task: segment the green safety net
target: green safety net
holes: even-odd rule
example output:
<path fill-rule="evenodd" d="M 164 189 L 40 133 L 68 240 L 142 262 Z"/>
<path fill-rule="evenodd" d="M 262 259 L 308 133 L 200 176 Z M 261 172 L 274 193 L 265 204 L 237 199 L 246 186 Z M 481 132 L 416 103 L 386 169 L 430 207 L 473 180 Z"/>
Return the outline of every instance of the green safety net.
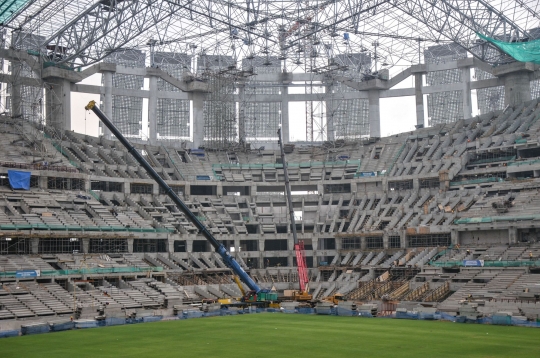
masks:
<path fill-rule="evenodd" d="M 26 5 L 30 0 L 3 0 L 0 5 L 0 24 L 3 23 L 12 18 L 12 16 L 16 15 L 18 11 Z"/>
<path fill-rule="evenodd" d="M 493 44 L 504 52 L 512 57 L 518 61 L 525 62 L 531 62 L 536 64 L 540 64 L 540 39 L 533 40 L 525 42 L 506 42 L 494 39 L 483 35 L 477 32 L 477 34 L 480 38 Z"/>

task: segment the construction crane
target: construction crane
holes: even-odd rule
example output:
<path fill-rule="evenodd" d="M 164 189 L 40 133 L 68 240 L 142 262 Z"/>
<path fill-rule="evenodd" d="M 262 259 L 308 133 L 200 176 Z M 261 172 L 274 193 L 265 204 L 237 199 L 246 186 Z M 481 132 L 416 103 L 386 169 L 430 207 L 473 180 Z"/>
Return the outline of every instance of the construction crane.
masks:
<path fill-rule="evenodd" d="M 300 291 L 293 291 L 293 295 L 292 299 L 296 301 L 311 301 L 313 297 L 309 294 L 309 290 L 308 286 L 309 282 L 307 271 L 307 266 L 304 251 L 304 244 L 303 240 L 298 240 L 291 193 L 290 184 L 283 146 L 281 134 L 281 128 L 278 129 L 278 140 L 284 173 L 285 185 L 290 218 L 294 243 L 295 254 L 297 261 L 297 265 Z"/>
<path fill-rule="evenodd" d="M 172 189 L 159 175 L 133 146 L 129 142 L 112 123 L 107 117 L 96 105 L 95 101 L 90 101 L 84 109 L 93 111 L 103 123 L 117 138 L 128 151 L 136 160 L 158 184 L 169 197 L 194 225 L 199 231 L 210 243 L 221 257 L 224 262 L 234 273 L 243 282 L 248 286 L 250 290 L 247 294 L 251 299 L 256 301 L 259 296 L 265 299 L 269 296 L 269 290 L 262 290 L 242 268 L 235 259 L 231 256 L 222 243 L 220 243 L 189 209 Z"/>

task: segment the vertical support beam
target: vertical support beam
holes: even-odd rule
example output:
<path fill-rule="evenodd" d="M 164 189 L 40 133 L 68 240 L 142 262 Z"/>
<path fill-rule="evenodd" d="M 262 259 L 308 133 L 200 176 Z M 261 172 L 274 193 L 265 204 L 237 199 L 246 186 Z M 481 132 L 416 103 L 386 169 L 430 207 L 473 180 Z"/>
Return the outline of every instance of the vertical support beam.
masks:
<path fill-rule="evenodd" d="M 456 245 L 460 244 L 460 242 L 459 231 L 456 229 L 451 229 L 450 233 L 451 235 L 451 244 L 455 246 Z"/>
<path fill-rule="evenodd" d="M 31 253 L 34 254 L 38 254 L 39 252 L 39 245 L 40 239 L 38 238 L 32 238 L 31 241 Z"/>
<path fill-rule="evenodd" d="M 531 100 L 531 90 L 530 85 L 531 75 L 535 69 L 535 64 L 528 62 L 516 62 L 504 65 L 493 68 L 493 75 L 503 79 L 505 90 L 505 106 L 516 106 L 524 102 Z"/>
<path fill-rule="evenodd" d="M 11 69 L 13 77 L 12 89 L 11 98 L 11 114 L 13 118 L 19 118 L 22 114 L 22 109 L 21 80 L 20 78 L 22 74 L 22 63 L 19 61 L 11 60 Z"/>
<path fill-rule="evenodd" d="M 47 124 L 50 125 L 60 131 L 67 130 L 71 130 L 71 83 L 66 79 L 54 77 L 48 79 L 49 86 L 46 92 L 47 120 Z"/>
<path fill-rule="evenodd" d="M 158 97 L 157 99 L 158 85 L 158 77 L 152 74 L 149 78 L 149 92 L 148 113 L 149 139 L 151 144 L 156 144 L 157 140 L 157 105 Z"/>
<path fill-rule="evenodd" d="M 468 119 L 472 117 L 472 110 L 471 87 L 471 76 L 470 67 L 465 67 L 461 69 L 462 73 L 462 85 L 463 107 L 463 118 Z"/>
<path fill-rule="evenodd" d="M 334 114 L 335 113 L 334 108 L 333 87 L 331 84 L 326 86 L 326 97 L 327 99 L 325 104 L 326 106 L 326 112 L 327 134 L 327 141 L 335 141 Z"/>
<path fill-rule="evenodd" d="M 417 128 L 425 127 L 425 119 L 423 95 L 422 89 L 423 85 L 423 73 L 414 73 L 415 81 L 415 96 L 416 112 Z"/>
<path fill-rule="evenodd" d="M 284 144 L 290 143 L 290 131 L 289 112 L 288 89 L 285 82 L 284 85 L 281 89 L 281 111 L 282 133 L 282 139 Z"/>
<path fill-rule="evenodd" d="M 108 118 L 113 118 L 113 112 L 112 108 L 113 104 L 112 90 L 113 86 L 113 72 L 109 71 L 105 71 L 103 74 L 104 91 L 103 102 L 103 111 Z M 105 126 L 103 126 L 103 134 L 107 139 L 111 139 L 112 135 L 109 129 Z"/>
<path fill-rule="evenodd" d="M 133 253 L 134 243 L 134 239 L 127 239 L 127 245 L 128 253 Z"/>
<path fill-rule="evenodd" d="M 239 130 L 239 139 L 240 143 L 246 142 L 245 141 L 246 136 L 245 125 L 245 104 L 246 106 L 245 97 L 245 88 L 244 83 L 239 83 L 238 85 L 239 93 L 238 112 L 239 116 L 238 120 Z"/>
<path fill-rule="evenodd" d="M 401 230 L 400 233 L 400 248 L 406 248 L 407 246 L 407 239 L 406 230 Z"/>
<path fill-rule="evenodd" d="M 524 102 L 530 101 L 531 97 L 530 82 L 529 73 L 520 71 L 504 76 L 505 98 L 505 106 L 509 105 L 516 106 Z"/>
<path fill-rule="evenodd" d="M 205 94 L 198 92 L 194 92 L 192 97 L 193 117 L 193 147 L 198 148 L 203 145 L 204 137 L 204 100 Z"/>
<path fill-rule="evenodd" d="M 89 253 L 89 247 L 90 239 L 88 238 L 83 238 L 82 241 L 82 245 L 81 250 L 82 248 L 82 253 L 86 254 Z"/>
<path fill-rule="evenodd" d="M 381 138 L 380 119 L 380 101 L 379 90 L 368 90 L 369 108 L 369 113 L 370 133 L 370 137 L 375 138 Z"/>
<path fill-rule="evenodd" d="M 508 228 L 508 236 L 509 240 L 508 244 L 512 245 L 517 244 L 518 240 L 518 231 L 516 227 L 512 227 Z"/>

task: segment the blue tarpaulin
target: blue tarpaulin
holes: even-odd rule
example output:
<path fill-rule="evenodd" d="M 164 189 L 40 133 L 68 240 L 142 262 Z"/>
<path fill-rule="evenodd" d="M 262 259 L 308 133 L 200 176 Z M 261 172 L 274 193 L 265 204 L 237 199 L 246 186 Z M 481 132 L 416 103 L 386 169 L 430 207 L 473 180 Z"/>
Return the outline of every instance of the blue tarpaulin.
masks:
<path fill-rule="evenodd" d="M 8 175 L 10 186 L 14 189 L 20 189 L 29 190 L 30 188 L 30 182 L 31 174 L 30 172 L 16 171 L 12 170 L 8 170 Z"/>

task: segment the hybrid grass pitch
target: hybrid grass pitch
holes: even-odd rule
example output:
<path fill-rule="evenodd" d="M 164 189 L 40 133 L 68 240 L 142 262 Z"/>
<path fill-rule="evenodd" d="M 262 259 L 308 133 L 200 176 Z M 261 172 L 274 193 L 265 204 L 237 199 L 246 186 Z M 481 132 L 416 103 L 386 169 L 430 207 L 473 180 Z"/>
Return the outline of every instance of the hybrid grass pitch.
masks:
<path fill-rule="evenodd" d="M 70 331 L 4 339 L 0 340 L 0 354 L 3 358 L 14 357 L 233 357 L 311 357 L 470 357 L 540 357 L 539 331 L 533 328 L 462 324 L 448 322 L 325 316 L 274 314 L 267 313 L 160 322 Z"/>

